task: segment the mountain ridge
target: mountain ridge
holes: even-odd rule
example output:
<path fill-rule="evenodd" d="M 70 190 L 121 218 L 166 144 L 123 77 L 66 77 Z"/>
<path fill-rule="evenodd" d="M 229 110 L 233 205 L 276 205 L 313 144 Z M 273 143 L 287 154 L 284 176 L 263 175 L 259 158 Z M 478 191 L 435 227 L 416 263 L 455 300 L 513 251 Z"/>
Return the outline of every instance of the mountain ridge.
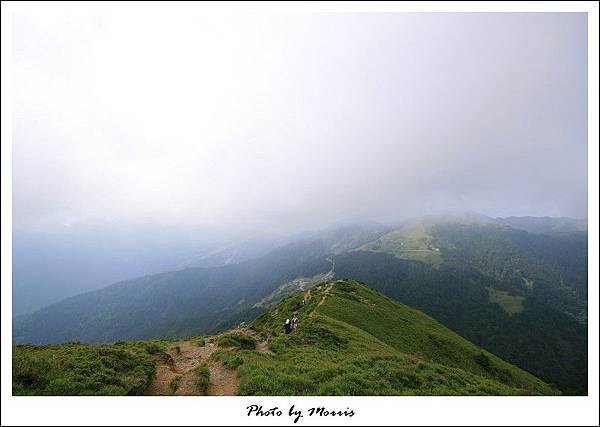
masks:
<path fill-rule="evenodd" d="M 557 390 L 530 374 L 477 347 L 419 311 L 384 296 L 353 279 L 322 282 L 306 292 L 296 292 L 254 320 L 212 337 L 189 337 L 181 340 L 122 342 L 111 344 L 70 344 L 43 346 L 20 345 L 13 348 L 13 394 L 86 394 L 303 395 L 485 395 L 559 394 Z M 293 314 L 300 320 L 290 335 L 283 332 L 283 320 Z"/>
<path fill-rule="evenodd" d="M 391 297 L 415 307 L 441 321 L 460 335 L 573 394 L 585 393 L 587 389 L 587 328 L 585 323 L 587 302 L 587 235 L 579 232 L 555 233 L 531 233 L 471 216 L 457 220 L 429 220 L 422 226 L 416 221 L 395 228 L 373 226 L 372 228 L 348 227 L 324 231 L 323 235 L 309 235 L 306 240 L 275 249 L 261 258 L 221 267 L 188 269 L 134 279 L 94 293 L 77 296 L 30 315 L 14 319 L 12 340 L 16 343 L 39 343 L 73 341 L 108 342 L 120 339 L 143 339 L 216 333 L 258 316 L 295 290 L 310 288 L 329 274 L 332 262 L 336 265 L 331 277 L 355 277 Z M 395 236 L 390 242 L 402 249 L 417 249 L 417 254 L 435 254 L 437 261 L 433 263 L 422 257 L 405 257 L 382 249 L 365 251 L 363 247 L 390 235 Z"/>

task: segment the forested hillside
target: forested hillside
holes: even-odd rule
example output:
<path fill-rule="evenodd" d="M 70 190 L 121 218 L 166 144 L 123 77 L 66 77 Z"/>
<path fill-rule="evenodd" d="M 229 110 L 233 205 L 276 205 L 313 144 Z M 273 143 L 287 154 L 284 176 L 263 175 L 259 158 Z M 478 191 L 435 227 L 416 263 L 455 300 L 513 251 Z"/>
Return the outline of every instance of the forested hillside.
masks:
<path fill-rule="evenodd" d="M 512 312 L 506 308 L 515 298 L 510 286 L 498 280 L 474 271 L 444 267 L 437 269 L 419 262 L 399 259 L 387 254 L 358 251 L 335 256 L 337 277 L 353 277 L 366 283 L 385 294 L 430 315 L 460 335 L 549 382 L 553 382 L 569 393 L 584 393 L 587 388 L 587 327 L 569 316 L 535 298 L 527 298 L 522 301 L 522 309 Z M 493 301 L 494 291 L 506 292 L 502 304 Z"/>
<path fill-rule="evenodd" d="M 407 223 L 373 241 L 363 245 L 358 249 L 391 254 L 400 259 L 417 260 L 437 268 L 441 265 L 465 271 L 473 270 L 502 282 L 502 286 L 518 295 L 534 297 L 544 302 L 583 323 L 587 320 L 587 233 L 578 231 L 570 232 L 535 234 L 498 224 L 497 220 L 477 221 L 461 218 L 457 219 L 425 219 Z"/>
<path fill-rule="evenodd" d="M 421 312 L 384 296 L 356 281 L 324 282 L 309 290 L 295 293 L 249 324 L 211 337 L 188 337 L 181 339 L 128 342 L 96 345 L 70 344 L 44 346 L 21 345 L 13 348 L 13 395 L 134 395 L 138 394 L 217 395 L 227 394 L 252 395 L 552 395 L 560 392 L 532 375 L 479 348 Z M 299 319 L 296 327 L 287 335 L 282 328 L 285 319 L 293 314 Z"/>
<path fill-rule="evenodd" d="M 260 258 L 214 268 L 192 268 L 133 279 L 93 292 L 70 298 L 29 315 L 13 319 L 13 343 L 108 342 L 121 339 L 142 339 L 214 333 L 251 319 L 272 308 L 283 298 L 298 290 L 305 291 L 320 281 L 335 278 L 357 278 L 391 297 L 423 311 L 460 335 L 571 394 L 587 393 L 587 234 L 579 231 L 571 232 L 533 233 L 516 229 L 489 218 L 469 217 L 456 219 L 427 219 L 407 222 L 394 227 L 365 227 L 347 226 L 310 235 L 304 240 L 275 249 Z"/>
<path fill-rule="evenodd" d="M 257 300 L 273 291 L 280 284 L 300 276 L 312 276 L 330 269 L 330 263 L 325 259 L 326 247 L 319 241 L 290 245 L 257 260 L 215 268 L 195 268 L 143 277 L 119 283 L 100 290 L 70 298 L 29 315 L 16 318 L 13 324 L 13 342 L 18 343 L 56 343 L 69 341 L 102 342 L 207 333 L 213 331 L 217 325 L 225 328 L 240 321 L 235 314 L 244 312 L 246 318 L 250 318 L 263 310 L 251 308 Z"/>

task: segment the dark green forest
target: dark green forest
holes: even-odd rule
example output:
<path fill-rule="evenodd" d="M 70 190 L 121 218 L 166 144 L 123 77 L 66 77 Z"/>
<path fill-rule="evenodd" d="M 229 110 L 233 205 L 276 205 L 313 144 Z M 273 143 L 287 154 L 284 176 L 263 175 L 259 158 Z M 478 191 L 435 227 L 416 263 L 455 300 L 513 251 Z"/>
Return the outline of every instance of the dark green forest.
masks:
<path fill-rule="evenodd" d="M 387 254 L 358 251 L 337 256 L 335 260 L 338 277 L 351 277 L 363 281 L 384 294 L 423 311 L 466 338 L 508 361 L 515 364 L 549 382 L 557 385 L 567 393 L 578 394 L 587 393 L 587 326 L 544 302 L 533 297 L 525 299 L 523 312 L 511 315 L 499 305 L 490 303 L 488 287 L 510 290 L 511 285 L 472 270 L 443 267 L 436 269 L 419 262 L 399 259 Z"/>

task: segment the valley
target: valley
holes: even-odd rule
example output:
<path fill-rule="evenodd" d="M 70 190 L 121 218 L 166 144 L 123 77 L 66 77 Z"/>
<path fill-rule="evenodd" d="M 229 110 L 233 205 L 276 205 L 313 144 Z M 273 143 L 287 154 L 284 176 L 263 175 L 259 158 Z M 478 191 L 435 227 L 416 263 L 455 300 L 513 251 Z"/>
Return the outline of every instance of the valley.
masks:
<path fill-rule="evenodd" d="M 455 218 L 423 218 L 392 226 L 345 226 L 324 231 L 273 249 L 257 258 L 219 266 L 190 268 L 132 279 L 100 290 L 72 297 L 28 315 L 14 318 L 12 341 L 16 344 L 48 344 L 68 342 L 107 343 L 123 340 L 176 340 L 191 336 L 214 336 L 274 310 L 282 300 L 314 288 L 320 283 L 338 279 L 355 279 L 393 299 L 422 311 L 464 338 L 556 386 L 565 394 L 586 394 L 587 385 L 587 233 L 580 231 L 555 231 L 557 226 L 570 228 L 567 221 L 527 220 L 510 219 L 511 223 L 535 228 L 535 233 L 513 227 L 503 220 L 468 216 Z"/>

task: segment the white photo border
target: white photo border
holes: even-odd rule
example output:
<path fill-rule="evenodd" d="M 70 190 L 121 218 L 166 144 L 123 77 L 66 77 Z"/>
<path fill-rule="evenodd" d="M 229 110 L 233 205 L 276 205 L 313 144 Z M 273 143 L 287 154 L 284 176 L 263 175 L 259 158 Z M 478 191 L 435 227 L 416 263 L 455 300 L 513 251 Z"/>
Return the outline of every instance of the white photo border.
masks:
<path fill-rule="evenodd" d="M 303 410 L 322 406 L 337 410 L 352 409 L 356 415 L 352 417 L 304 417 L 296 425 L 592 425 L 598 425 L 598 259 L 599 179 L 598 84 L 598 2 L 396 2 L 351 2 L 153 2 L 141 4 L 137 2 L 2 2 L 1 159 L 1 320 L 1 373 L 2 425 L 293 425 L 293 418 L 286 415 L 291 405 Z M 111 8 L 127 11 L 142 7 L 178 10 L 199 9 L 202 13 L 325 12 L 588 12 L 588 155 L 589 281 L 589 395 L 580 397 L 181 397 L 13 397 L 11 384 L 12 306 L 12 137 L 11 84 L 12 40 L 11 15 L 16 11 L 36 9 L 48 13 L 104 11 Z M 262 405 L 265 410 L 276 406 L 283 411 L 282 417 L 247 417 L 246 407 L 253 404 Z"/>

